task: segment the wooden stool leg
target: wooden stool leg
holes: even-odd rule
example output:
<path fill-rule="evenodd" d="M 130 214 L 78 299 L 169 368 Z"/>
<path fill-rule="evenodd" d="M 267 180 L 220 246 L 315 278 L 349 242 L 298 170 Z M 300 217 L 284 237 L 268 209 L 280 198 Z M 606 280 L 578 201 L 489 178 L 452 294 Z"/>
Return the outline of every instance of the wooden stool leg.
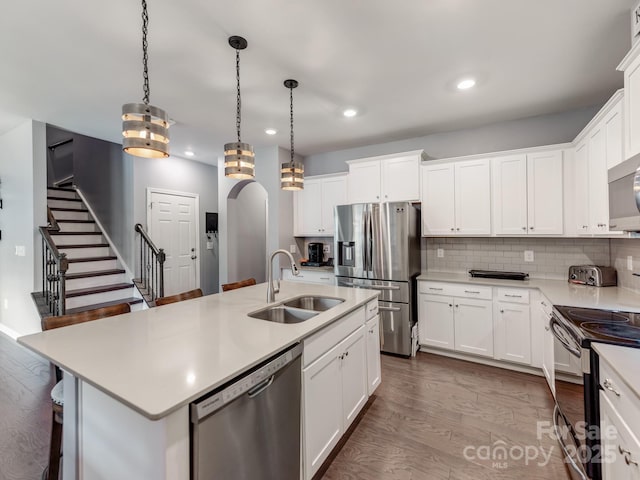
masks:
<path fill-rule="evenodd" d="M 62 422 L 62 409 L 54 404 L 52 420 L 50 451 L 48 472 L 48 476 L 47 480 L 58 480 L 59 478 L 60 461 L 62 442 L 62 431 L 63 427 Z"/>

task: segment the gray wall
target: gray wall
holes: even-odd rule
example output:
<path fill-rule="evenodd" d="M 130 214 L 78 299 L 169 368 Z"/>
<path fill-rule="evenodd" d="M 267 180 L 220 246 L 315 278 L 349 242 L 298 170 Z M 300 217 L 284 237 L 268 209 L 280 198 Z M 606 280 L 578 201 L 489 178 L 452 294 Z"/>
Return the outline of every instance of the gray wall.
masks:
<path fill-rule="evenodd" d="M 539 116 L 491 124 L 477 128 L 441 133 L 403 140 L 311 155 L 305 158 L 305 175 L 316 175 L 348 171 L 346 160 L 424 149 L 430 158 L 445 158 L 570 142 L 593 117 L 602 105 L 598 105 L 557 114 Z"/>
<path fill-rule="evenodd" d="M 23 335 L 40 331 L 40 318 L 30 295 L 33 291 L 41 291 L 42 268 L 41 239 L 38 226 L 46 225 L 46 137 L 44 124 L 31 120 L 0 136 L 0 197 L 3 201 L 3 208 L 0 212 L 0 229 L 2 233 L 0 244 L 0 325 L 7 333 Z M 15 256 L 15 246 L 24 246 L 25 256 Z"/>
<path fill-rule="evenodd" d="M 219 281 L 218 266 L 219 261 L 217 241 L 214 237 L 214 250 L 206 250 L 207 239 L 205 230 L 206 222 L 206 212 L 218 212 L 218 180 L 217 167 L 194 161 L 187 160 L 176 157 L 171 157 L 164 159 L 151 159 L 126 156 L 128 161 L 133 163 L 133 218 L 131 224 L 132 230 L 135 223 L 140 223 L 147 229 L 147 213 L 146 192 L 149 187 L 199 195 L 199 214 L 200 236 L 199 240 L 200 276 L 200 287 L 205 294 L 217 293 Z M 157 245 L 160 249 L 163 245 Z"/>

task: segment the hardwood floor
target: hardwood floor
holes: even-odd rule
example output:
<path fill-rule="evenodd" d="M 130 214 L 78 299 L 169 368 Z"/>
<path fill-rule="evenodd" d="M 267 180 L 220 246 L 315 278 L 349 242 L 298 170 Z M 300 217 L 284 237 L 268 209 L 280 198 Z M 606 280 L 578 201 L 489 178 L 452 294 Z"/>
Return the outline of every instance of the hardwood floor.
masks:
<path fill-rule="evenodd" d="M 416 358 L 410 360 L 382 355 L 383 380 L 376 392 L 377 397 L 323 477 L 324 480 L 535 480 L 565 480 L 570 478 L 555 440 L 544 435 L 538 439 L 537 422 L 546 422 L 545 427 L 551 427 L 553 402 L 544 378 L 419 352 Z M 483 460 L 498 450 L 504 446 L 511 454 L 503 461 Z M 540 455 L 532 460 L 518 459 L 519 453 L 526 451 Z M 577 402 L 582 402 L 580 391 L 568 384 L 567 389 L 575 393 Z M 549 457 L 548 463 L 542 467 L 542 450 Z"/>
<path fill-rule="evenodd" d="M 50 391 L 54 383 L 49 364 L 17 344 L 17 343 L 0 332 L 0 480 L 39 480 L 43 470 L 47 466 L 51 417 L 51 408 Z"/>

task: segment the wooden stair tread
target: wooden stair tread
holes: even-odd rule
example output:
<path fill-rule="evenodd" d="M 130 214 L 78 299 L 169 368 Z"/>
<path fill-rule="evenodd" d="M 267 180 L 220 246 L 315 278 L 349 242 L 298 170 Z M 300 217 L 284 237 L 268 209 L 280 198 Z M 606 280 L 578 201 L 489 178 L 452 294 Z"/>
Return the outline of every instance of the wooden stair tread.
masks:
<path fill-rule="evenodd" d="M 64 207 L 50 207 L 48 208 L 52 211 L 56 211 L 75 212 L 79 212 L 88 213 L 88 210 L 86 209 L 62 208 Z"/>
<path fill-rule="evenodd" d="M 85 220 L 65 219 L 56 219 L 57 223 L 66 223 L 85 224 L 95 224 L 95 220 Z"/>
<path fill-rule="evenodd" d="M 67 232 L 61 231 L 50 231 L 49 234 L 52 235 L 76 235 L 74 236 L 81 235 L 102 235 L 102 232 L 93 231 L 81 232 L 71 231 Z"/>
<path fill-rule="evenodd" d="M 93 287 L 71 290 L 66 291 L 65 297 L 68 298 L 107 292 L 130 288 L 135 285 L 132 283 L 119 283 L 97 287 Z"/>
<path fill-rule="evenodd" d="M 68 259 L 69 264 L 70 263 L 78 263 L 89 262 L 100 261 L 117 260 L 117 256 L 100 256 L 96 257 L 90 257 L 80 258 Z"/>
<path fill-rule="evenodd" d="M 53 196 L 47 196 L 47 200 L 58 200 L 65 201 L 78 202 L 82 202 L 82 200 L 78 198 L 57 197 Z"/>
<path fill-rule="evenodd" d="M 57 246 L 58 250 L 64 249 L 83 248 L 94 248 L 109 247 L 109 243 L 91 243 L 87 244 L 79 244 L 59 245 Z"/>
<path fill-rule="evenodd" d="M 94 271 L 84 272 L 72 274 L 67 274 L 66 277 L 67 280 L 71 280 L 75 279 L 102 276 L 118 274 L 125 273 L 125 269 L 108 269 L 106 270 Z"/>
<path fill-rule="evenodd" d="M 122 303 L 127 303 L 131 305 L 142 303 L 143 300 L 140 298 L 131 297 L 129 298 L 121 299 L 102 303 L 83 306 L 70 309 L 66 309 L 66 314 L 72 314 L 94 309 L 115 305 Z"/>

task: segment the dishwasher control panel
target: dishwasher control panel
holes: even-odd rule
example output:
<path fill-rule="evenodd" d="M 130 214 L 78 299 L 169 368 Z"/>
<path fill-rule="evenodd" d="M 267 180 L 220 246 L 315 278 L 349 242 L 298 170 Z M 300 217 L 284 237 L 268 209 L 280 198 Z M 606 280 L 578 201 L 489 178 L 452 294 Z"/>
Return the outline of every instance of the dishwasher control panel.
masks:
<path fill-rule="evenodd" d="M 267 385 L 271 382 L 274 375 L 296 358 L 301 355 L 302 346 L 298 344 L 284 353 L 277 356 L 252 372 L 241 377 L 230 385 L 193 405 L 195 409 L 192 413 L 192 422 L 197 422 L 229 403 L 240 396 L 250 391 L 256 387 L 256 392 L 263 384 Z"/>

